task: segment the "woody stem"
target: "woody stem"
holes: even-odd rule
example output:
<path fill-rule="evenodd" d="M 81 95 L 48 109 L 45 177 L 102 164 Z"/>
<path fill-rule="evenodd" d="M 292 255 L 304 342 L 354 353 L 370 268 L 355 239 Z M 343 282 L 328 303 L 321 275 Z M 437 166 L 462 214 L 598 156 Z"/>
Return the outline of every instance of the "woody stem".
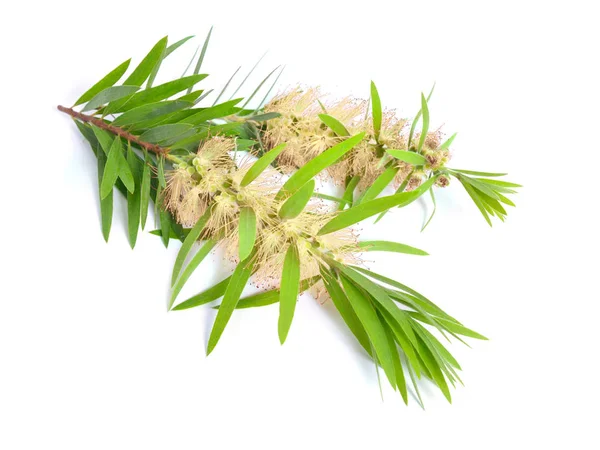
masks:
<path fill-rule="evenodd" d="M 69 115 L 74 118 L 86 123 L 90 123 L 102 129 L 136 144 L 147 151 L 164 156 L 168 155 L 170 148 L 164 147 L 141 140 L 140 138 L 119 127 L 112 125 L 97 117 L 91 115 L 87 115 L 69 108 L 60 105 L 56 108 L 62 112 Z"/>

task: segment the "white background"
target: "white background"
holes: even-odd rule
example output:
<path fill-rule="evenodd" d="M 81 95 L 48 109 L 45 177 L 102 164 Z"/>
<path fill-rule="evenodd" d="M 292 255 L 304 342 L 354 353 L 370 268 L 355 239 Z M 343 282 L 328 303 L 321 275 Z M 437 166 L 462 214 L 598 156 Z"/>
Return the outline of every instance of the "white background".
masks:
<path fill-rule="evenodd" d="M 104 2 L 60 1 L 4 5 L 1 21 L 2 61 L 2 254 L 0 321 L 0 449 L 84 449 L 358 448 L 363 447 L 493 449 L 520 448 L 600 448 L 598 433 L 598 212 L 599 122 L 598 15 L 593 2 L 496 2 L 244 2 Z M 71 105 L 81 93 L 119 63 L 133 55 L 135 63 L 166 33 L 173 41 L 190 34 L 199 36 L 168 59 L 163 76 L 178 76 L 212 24 L 215 28 L 204 67 L 211 75 L 202 85 L 219 89 L 240 63 L 245 71 L 268 49 L 259 76 L 279 64 L 287 64 L 279 86 L 320 83 L 326 91 L 367 96 L 369 80 L 376 80 L 384 104 L 409 117 L 419 108 L 419 94 L 438 82 L 430 106 L 433 122 L 459 134 L 454 144 L 453 168 L 510 172 L 510 179 L 524 184 L 506 223 L 489 228 L 458 183 L 439 193 L 438 213 L 425 233 L 418 232 L 431 204 L 422 202 L 392 213 L 376 228 L 365 222 L 363 236 L 395 240 L 429 250 L 430 257 L 375 254 L 373 267 L 423 292 L 467 325 L 489 336 L 491 341 L 450 346 L 463 366 L 465 387 L 455 389 L 452 406 L 434 389 L 424 386 L 425 412 L 413 400 L 407 408 L 387 385 L 382 403 L 373 366 L 360 352 L 330 306 L 321 306 L 310 296 L 302 296 L 287 343 L 281 348 L 277 336 L 277 306 L 235 313 L 214 354 L 203 355 L 214 312 L 208 308 L 166 314 L 168 284 L 178 245 L 164 249 L 159 239 L 144 232 L 132 252 L 126 238 L 123 203 L 118 202 L 109 245 L 100 234 L 94 157 L 71 121 L 54 108 L 59 104 Z M 203 264 L 182 294 L 182 299 L 219 280 L 225 271 L 217 254 Z"/>

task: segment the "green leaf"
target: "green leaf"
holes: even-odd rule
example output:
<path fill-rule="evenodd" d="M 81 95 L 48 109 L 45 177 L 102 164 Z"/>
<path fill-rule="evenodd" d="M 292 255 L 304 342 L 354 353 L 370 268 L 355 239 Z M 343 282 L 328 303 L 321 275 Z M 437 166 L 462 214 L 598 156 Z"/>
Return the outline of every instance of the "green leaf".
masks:
<path fill-rule="evenodd" d="M 187 257 L 193 246 L 193 244 L 197 242 L 201 233 L 209 219 L 211 214 L 211 209 L 209 208 L 197 222 L 187 235 L 183 242 L 174 264 L 171 280 L 171 286 L 174 286 L 179 276 L 179 274 Z"/>
<path fill-rule="evenodd" d="M 216 98 L 213 103 L 213 106 L 217 104 L 222 95 L 224 94 L 231 82 L 235 76 L 239 71 L 241 68 L 241 66 L 240 65 L 229 79 L 221 91 Z"/>
<path fill-rule="evenodd" d="M 299 293 L 300 275 L 300 264 L 298 250 L 295 244 L 291 244 L 287 249 L 284 261 L 281 280 L 280 295 L 280 311 L 278 323 L 278 332 L 280 343 L 284 343 L 288 334 L 292 322 Z"/>
<path fill-rule="evenodd" d="M 263 155 L 254 163 L 246 173 L 240 183 L 240 186 L 245 187 L 258 177 L 277 157 L 284 149 L 287 143 L 283 143 L 274 148 Z"/>
<path fill-rule="evenodd" d="M 188 88 L 192 87 L 208 75 L 201 74 L 181 78 L 150 88 L 144 90 L 129 96 L 113 102 L 106 108 L 105 114 L 111 114 L 129 111 L 140 106 L 158 102 L 168 98 Z"/>
<path fill-rule="evenodd" d="M 408 338 L 411 343 L 416 344 L 415 335 L 410 325 L 409 318 L 406 311 L 400 309 L 392 299 L 387 294 L 383 287 L 375 283 L 363 275 L 352 269 L 346 266 L 338 265 L 344 275 L 350 279 L 358 286 L 359 286 L 370 294 L 377 304 L 381 305 L 394 319 L 400 326 Z"/>
<path fill-rule="evenodd" d="M 501 180 L 478 178 L 476 180 L 482 183 L 484 183 L 490 185 L 495 189 L 497 187 L 520 188 L 523 186 L 522 185 L 514 183 Z"/>
<path fill-rule="evenodd" d="M 74 106 L 82 104 L 92 99 L 95 95 L 104 90 L 108 88 L 113 86 L 122 76 L 126 71 L 129 66 L 131 59 L 129 59 L 122 63 L 110 72 L 103 78 L 82 95 L 75 103 Z"/>
<path fill-rule="evenodd" d="M 360 181 L 360 177 L 355 175 L 347 182 L 345 191 L 343 195 L 343 200 L 345 201 L 339 203 L 338 209 L 339 211 L 343 210 L 346 205 L 352 206 L 354 199 L 354 192 L 356 188 Z"/>
<path fill-rule="evenodd" d="M 165 55 L 164 58 L 165 58 L 175 51 L 178 48 L 186 42 L 196 36 L 191 35 L 193 36 L 188 36 L 168 46 L 165 51 Z"/>
<path fill-rule="evenodd" d="M 364 139 L 365 133 L 362 132 L 330 148 L 309 161 L 292 175 L 282 187 L 278 195 L 279 198 L 292 195 L 316 175 L 324 169 L 330 166 L 336 162 L 356 145 Z"/>
<path fill-rule="evenodd" d="M 166 182 L 164 168 L 164 156 L 160 155 L 157 159 L 158 162 L 157 167 L 157 176 L 159 183 L 160 187 L 164 189 L 166 186 Z"/>
<path fill-rule="evenodd" d="M 358 266 L 349 266 L 353 269 L 365 274 L 370 277 L 394 287 L 412 295 L 414 297 L 412 301 L 418 301 L 420 306 L 431 314 L 437 315 L 439 317 L 443 317 L 456 323 L 460 323 L 457 320 L 447 314 L 431 301 L 421 294 L 407 286 L 392 279 Z"/>
<path fill-rule="evenodd" d="M 194 70 L 194 74 L 199 74 L 202 65 L 210 39 L 212 33 L 213 27 L 211 27 L 206 37 L 198 60 Z M 189 94 L 191 91 L 191 87 L 188 91 Z"/>
<path fill-rule="evenodd" d="M 168 248 L 170 238 L 170 234 L 172 229 L 172 219 L 170 213 L 163 208 L 159 199 L 161 198 L 161 187 L 159 183 L 157 187 L 156 199 L 155 204 L 158 209 L 158 213 L 161 231 L 161 238 L 165 247 Z"/>
<path fill-rule="evenodd" d="M 458 133 L 454 133 L 453 135 L 448 138 L 445 142 L 440 145 L 439 150 L 441 150 L 448 149 L 452 143 L 455 138 L 457 134 Z"/>
<path fill-rule="evenodd" d="M 172 291 L 168 306 L 168 309 L 171 309 L 177 296 L 189 278 L 198 266 L 216 245 L 219 242 L 209 238 L 204 244 L 196 253 L 183 271 L 181 275 L 177 280 L 172 289 Z"/>
<path fill-rule="evenodd" d="M 141 226 L 143 230 L 146 223 L 150 200 L 151 173 L 150 166 L 150 162 L 147 154 L 145 154 L 141 181 L 140 192 Z"/>
<path fill-rule="evenodd" d="M 425 251 L 403 244 L 389 241 L 377 240 L 374 241 L 363 241 L 358 243 L 359 247 L 360 247 L 365 251 L 382 251 L 393 252 L 416 255 L 420 255 L 424 256 L 429 254 Z"/>
<path fill-rule="evenodd" d="M 234 106 L 242 100 L 242 97 L 237 99 L 231 100 L 212 107 L 201 109 L 193 115 L 181 120 L 182 123 L 197 125 L 207 121 L 228 116 L 240 110 L 240 109 Z"/>
<path fill-rule="evenodd" d="M 462 325 L 447 319 L 443 318 L 439 318 L 435 320 L 437 320 L 439 324 L 448 331 L 456 334 L 481 340 L 488 340 L 488 338 L 474 331 L 467 328 Z M 427 323 L 427 321 L 422 314 L 415 312 L 409 312 L 410 315 L 419 321 Z"/>
<path fill-rule="evenodd" d="M 174 100 L 176 101 L 169 101 L 157 102 L 148 104 L 134 108 L 124 113 L 115 119 L 112 123 L 112 125 L 122 127 L 132 125 L 136 125 L 143 121 L 147 121 L 158 118 L 183 109 L 190 108 L 194 104 L 188 101 Z"/>
<path fill-rule="evenodd" d="M 207 349 L 207 355 L 213 351 L 219 340 L 240 298 L 242 292 L 252 272 L 254 253 L 249 258 L 239 263 L 232 275 L 225 291 L 223 300 L 218 311 L 209 339 Z"/>
<path fill-rule="evenodd" d="M 333 132 L 339 136 L 345 137 L 346 136 L 350 136 L 350 134 L 344 125 L 337 119 L 327 114 L 319 114 L 319 117 L 323 123 L 329 127 Z"/>
<path fill-rule="evenodd" d="M 429 218 L 426 223 L 422 226 L 421 232 L 423 232 L 433 218 L 435 214 L 437 207 L 434 191 L 435 190 L 431 189 L 429 190 L 433 205 L 433 210 Z"/>
<path fill-rule="evenodd" d="M 402 161 L 415 165 L 424 165 L 428 162 L 423 156 L 415 152 L 402 150 L 397 150 L 391 149 L 385 151 L 395 158 Z"/>
<path fill-rule="evenodd" d="M 478 208 L 485 219 L 490 226 L 492 226 L 492 223 L 488 213 L 482 201 L 479 197 L 477 193 L 471 185 L 463 180 L 459 178 L 463 186 Z"/>
<path fill-rule="evenodd" d="M 172 310 L 181 310 L 188 309 L 199 306 L 204 304 L 209 303 L 223 296 L 231 278 L 230 276 L 208 289 L 194 296 L 179 304 L 172 308 Z"/>
<path fill-rule="evenodd" d="M 178 123 L 176 124 L 170 124 L 160 125 L 144 132 L 139 138 L 143 141 L 153 143 L 160 143 L 180 136 L 189 131 L 193 128 L 192 125 L 186 124 Z"/>
<path fill-rule="evenodd" d="M 433 379 L 444 395 L 451 404 L 451 397 L 449 389 L 443 374 L 440 369 L 430 349 L 426 344 L 421 337 L 418 337 L 418 352 L 426 366 Z"/>
<path fill-rule="evenodd" d="M 408 405 L 408 395 L 407 388 L 401 361 L 398 353 L 396 349 L 396 345 L 393 332 L 390 326 L 383 319 L 382 324 L 386 333 L 386 334 L 391 351 L 392 358 L 394 365 L 394 369 L 396 376 L 396 384 L 398 387 L 402 397 L 405 404 Z"/>
<path fill-rule="evenodd" d="M 429 189 L 435 180 L 433 177 L 418 188 L 409 192 L 404 192 L 375 199 L 350 208 L 341 212 L 335 217 L 328 222 L 319 230 L 318 235 L 323 235 L 331 233 L 347 227 L 359 222 L 367 218 L 396 206 L 405 206 L 412 202 Z"/>
<path fill-rule="evenodd" d="M 270 113 L 265 113 L 252 116 L 245 118 L 246 120 L 250 120 L 258 122 L 261 122 L 281 117 L 281 114 L 276 112 L 268 112 Z"/>
<path fill-rule="evenodd" d="M 126 85 L 141 86 L 151 73 L 155 66 L 160 60 L 166 47 L 168 38 L 166 35 L 165 37 L 158 41 L 155 45 L 126 80 L 123 84 Z"/>
<path fill-rule="evenodd" d="M 428 133 L 429 129 L 429 112 L 427 102 L 427 100 L 423 94 L 421 94 L 421 109 L 423 118 L 422 119 L 423 123 L 418 146 L 419 153 L 422 149 Z"/>
<path fill-rule="evenodd" d="M 271 305 L 279 302 L 280 296 L 280 289 L 274 289 L 264 292 L 262 292 L 240 299 L 235 309 L 244 309 Z M 299 294 L 303 292 L 316 283 L 320 278 L 318 275 L 310 278 L 305 279 L 300 282 Z M 214 308 L 218 309 L 218 305 Z"/>
<path fill-rule="evenodd" d="M 392 331 L 396 341 L 407 357 L 409 369 L 412 365 L 412 368 L 420 379 L 421 373 L 421 366 L 414 348 L 399 324 L 385 308 L 381 307 L 380 309 L 380 313 L 384 318 L 386 323 Z"/>
<path fill-rule="evenodd" d="M 127 152 L 127 161 L 128 165 L 132 170 L 135 188 L 133 193 L 128 191 L 127 196 L 128 226 L 128 232 L 130 245 L 132 249 L 135 247 L 140 223 L 141 197 L 140 188 L 142 173 L 139 161 L 129 144 Z"/>
<path fill-rule="evenodd" d="M 313 198 L 318 198 L 339 203 L 344 203 L 345 201 L 341 198 L 317 192 L 314 192 L 312 195 Z"/>
<path fill-rule="evenodd" d="M 354 336 L 367 353 L 372 357 L 373 355 L 370 340 L 361 322 L 350 303 L 346 295 L 335 278 L 330 274 L 323 270 L 321 271 L 323 281 L 326 289 L 340 315 Z"/>
<path fill-rule="evenodd" d="M 116 136 L 112 143 L 104 170 L 100 190 L 100 195 L 101 199 L 104 199 L 111 193 L 119 175 L 119 169 L 120 157 L 123 157 L 120 137 Z"/>
<path fill-rule="evenodd" d="M 313 194 L 315 186 L 315 182 L 313 178 L 285 201 L 280 208 L 278 214 L 281 219 L 289 219 L 297 217 L 305 208 Z"/>
<path fill-rule="evenodd" d="M 491 177 L 499 177 L 507 175 L 507 173 L 498 173 L 482 172 L 467 170 L 452 169 L 452 171 L 458 172 L 463 174 L 476 176 Z"/>
<path fill-rule="evenodd" d="M 422 113 L 422 109 L 419 109 L 419 110 L 414 119 L 411 125 L 410 131 L 409 133 L 408 146 L 410 147 L 414 133 L 416 127 L 421 117 Z M 427 98 L 427 102 L 429 102 L 432 95 L 435 87 L 435 82 L 429 93 Z"/>
<path fill-rule="evenodd" d="M 135 192 L 136 185 L 132 171 L 126 158 L 122 150 L 121 145 L 121 141 L 119 137 L 116 137 L 119 141 L 118 161 L 118 165 L 119 177 L 127 189 L 131 193 Z"/>
<path fill-rule="evenodd" d="M 356 204 L 369 201 L 375 199 L 390 183 L 396 175 L 399 169 L 396 167 L 388 167 L 385 171 L 378 176 L 372 184 L 365 192 Z"/>
<path fill-rule="evenodd" d="M 285 67 L 286 66 L 282 67 L 277 76 L 263 97 L 261 101 L 257 106 L 252 114 L 256 114 L 263 106 L 269 97 L 270 94 L 276 85 L 283 72 L 285 68 Z"/>
<path fill-rule="evenodd" d="M 364 328 L 373 346 L 378 359 L 391 385 L 396 388 L 396 377 L 392 353 L 392 349 L 390 349 L 385 330 L 370 300 L 348 279 L 342 275 L 341 281 L 348 300 Z"/>
<path fill-rule="evenodd" d="M 242 87 L 256 68 L 260 63 L 266 54 L 265 52 L 253 67 L 248 73 L 237 88 L 233 93 L 230 99 L 232 99 Z"/>
<path fill-rule="evenodd" d="M 259 84 L 255 89 L 252 94 L 248 97 L 242 107 L 243 108 L 245 108 L 258 92 L 264 84 L 280 66 L 278 66 L 270 72 Z"/>
<path fill-rule="evenodd" d="M 378 91 L 374 82 L 371 80 L 371 96 L 372 110 L 373 124 L 375 139 L 378 140 L 380 133 L 382 121 L 382 109 L 381 102 Z"/>
<path fill-rule="evenodd" d="M 240 261 L 245 260 L 251 253 L 254 247 L 256 238 L 257 226 L 256 216 L 254 210 L 249 207 L 245 207 L 240 210 L 239 225 L 239 255 Z"/>
<path fill-rule="evenodd" d="M 115 86 L 109 87 L 101 91 L 92 98 L 84 107 L 82 110 L 83 112 L 98 108 L 103 105 L 115 100 L 117 100 L 130 95 L 140 88 L 136 86 L 124 85 L 122 86 Z"/>
<path fill-rule="evenodd" d="M 111 227 L 113 211 L 113 193 L 111 188 L 108 194 L 103 198 L 100 194 L 100 208 L 102 231 L 105 241 L 108 242 Z M 99 192 L 101 195 L 101 186 L 107 160 L 106 154 L 99 148 L 96 150 L 98 165 L 98 176 Z"/>

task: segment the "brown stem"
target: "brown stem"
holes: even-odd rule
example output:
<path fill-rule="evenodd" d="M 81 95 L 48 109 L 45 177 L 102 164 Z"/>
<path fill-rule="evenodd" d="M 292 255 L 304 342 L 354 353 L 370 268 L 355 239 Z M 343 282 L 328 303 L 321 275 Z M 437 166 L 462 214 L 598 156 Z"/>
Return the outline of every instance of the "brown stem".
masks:
<path fill-rule="evenodd" d="M 105 122 L 101 119 L 91 115 L 87 115 L 69 108 L 58 105 L 58 110 L 84 122 L 92 124 L 100 128 L 110 132 L 138 145 L 150 152 L 160 155 L 167 155 L 169 152 L 169 148 L 159 146 L 159 145 L 150 143 L 143 141 L 136 136 L 119 127 L 110 124 Z"/>

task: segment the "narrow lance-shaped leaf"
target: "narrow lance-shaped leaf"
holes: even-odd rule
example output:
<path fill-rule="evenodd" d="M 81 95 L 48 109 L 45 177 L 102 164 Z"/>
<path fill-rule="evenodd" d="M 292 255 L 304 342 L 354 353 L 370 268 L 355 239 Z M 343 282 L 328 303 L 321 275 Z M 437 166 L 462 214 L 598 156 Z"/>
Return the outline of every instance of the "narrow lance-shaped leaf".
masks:
<path fill-rule="evenodd" d="M 113 212 L 113 192 L 111 188 L 107 195 L 103 198 L 101 194 L 101 186 L 107 160 L 107 156 L 102 149 L 98 147 L 96 151 L 98 164 L 98 178 L 100 205 L 101 223 L 103 236 L 106 242 L 108 242 L 111 227 Z"/>
<path fill-rule="evenodd" d="M 155 45 L 125 81 L 123 84 L 128 85 L 141 86 L 144 82 L 148 78 L 154 67 L 160 59 L 167 44 L 168 37 L 165 36 L 155 44 Z"/>
<path fill-rule="evenodd" d="M 369 201 L 374 199 L 389 185 L 396 175 L 399 169 L 396 167 L 392 166 L 387 168 L 384 172 L 380 174 L 377 178 L 365 192 L 362 196 L 357 203 L 358 204 Z"/>
<path fill-rule="evenodd" d="M 74 106 L 82 104 L 90 100 L 97 94 L 105 89 L 113 86 L 122 76 L 126 71 L 129 66 L 131 59 L 129 59 L 122 63 L 110 72 L 103 78 L 95 84 L 87 91 L 75 102 Z"/>
<path fill-rule="evenodd" d="M 315 186 L 315 182 L 312 178 L 301 188 L 286 200 L 280 208 L 278 214 L 281 219 L 290 219 L 298 216 L 305 208 L 313 194 Z"/>
<path fill-rule="evenodd" d="M 231 276 L 230 276 L 208 289 L 188 299 L 172 308 L 172 310 L 181 310 L 188 309 L 206 304 L 218 299 L 223 296 L 228 285 L 230 280 Z"/>
<path fill-rule="evenodd" d="M 422 122 L 422 128 L 419 141 L 418 147 L 418 151 L 421 151 L 425 142 L 429 128 L 429 124 L 430 120 L 429 115 L 429 111 L 426 98 L 422 93 L 421 95 L 421 100 Z"/>
<path fill-rule="evenodd" d="M 371 80 L 371 98 L 372 110 L 373 124 L 375 139 L 378 140 L 380 133 L 382 121 L 382 109 L 381 102 L 378 91 L 374 82 Z"/>
<path fill-rule="evenodd" d="M 237 93 L 243 86 L 248 79 L 262 60 L 266 54 L 266 53 L 261 56 L 261 57 L 248 73 L 237 88 L 233 93 L 229 99 L 233 99 Z"/>
<path fill-rule="evenodd" d="M 318 235 L 324 235 L 347 227 L 374 215 L 396 206 L 405 206 L 412 202 L 429 189 L 435 180 L 435 178 L 431 178 L 421 186 L 413 191 L 400 193 L 375 199 L 350 208 L 341 212 L 335 217 L 328 222 L 319 230 Z"/>
<path fill-rule="evenodd" d="M 280 289 L 274 289 L 269 291 L 263 292 L 246 297 L 240 299 L 235 309 L 244 309 L 271 305 L 279 302 L 280 296 Z M 299 294 L 305 291 L 320 280 L 320 276 L 315 276 L 302 280 L 300 283 Z M 214 307 L 218 310 L 218 305 Z"/>
<path fill-rule="evenodd" d="M 423 165 L 427 163 L 427 160 L 421 155 L 417 153 L 410 151 L 389 149 L 385 151 L 395 158 L 402 161 L 415 165 Z"/>
<path fill-rule="evenodd" d="M 322 274 L 324 285 L 336 308 L 344 321 L 357 340 L 366 352 L 371 356 L 373 356 L 371 342 L 364 328 L 344 292 L 335 278 L 330 274 L 323 270 L 321 273 Z"/>
<path fill-rule="evenodd" d="M 238 97 L 238 99 L 230 100 L 221 104 L 200 110 L 193 115 L 181 120 L 180 122 L 194 125 L 198 125 L 209 120 L 225 117 L 234 113 L 240 109 L 235 106 L 243 99 Z"/>
<path fill-rule="evenodd" d="M 404 403 L 408 405 L 408 395 L 407 388 L 401 361 L 398 353 L 396 349 L 396 345 L 393 332 L 388 324 L 382 319 L 382 324 L 385 331 L 389 346 L 392 351 L 392 358 L 394 365 L 396 377 L 396 383 L 403 399 Z"/>
<path fill-rule="evenodd" d="M 121 127 L 132 126 L 135 128 L 143 122 L 158 118 L 180 110 L 189 108 L 194 105 L 192 102 L 177 100 L 171 101 L 156 102 L 137 107 L 129 110 L 118 117 L 112 122 L 112 125 Z"/>
<path fill-rule="evenodd" d="M 211 209 L 207 209 L 207 210 L 194 226 L 189 232 L 186 238 L 183 242 L 174 264 L 171 280 L 171 286 L 174 286 L 185 261 L 194 244 L 199 238 L 201 233 L 209 219 L 211 214 Z"/>
<path fill-rule="evenodd" d="M 373 241 L 363 241 L 358 243 L 359 247 L 360 247 L 365 251 L 382 251 L 402 253 L 415 255 L 419 255 L 424 256 L 429 254 L 422 250 L 401 243 L 379 240 Z"/>
<path fill-rule="evenodd" d="M 140 88 L 136 86 L 125 85 L 121 86 L 115 86 L 109 87 L 103 90 L 97 94 L 83 107 L 82 111 L 89 111 L 97 108 L 110 102 L 120 99 L 136 92 Z"/>
<path fill-rule="evenodd" d="M 440 145 L 439 150 L 441 150 L 448 149 L 457 135 L 457 133 L 454 133 L 453 135 L 448 138 L 445 142 Z"/>
<path fill-rule="evenodd" d="M 245 260 L 250 255 L 255 244 L 257 229 L 256 215 L 253 209 L 249 207 L 245 207 L 240 210 L 239 225 L 239 255 L 240 261 Z"/>
<path fill-rule="evenodd" d="M 378 359 L 391 385 L 396 388 L 396 378 L 394 365 L 390 348 L 385 331 L 373 306 L 367 297 L 346 277 L 342 276 L 341 281 L 348 300 L 364 328 L 373 346 Z"/>
<path fill-rule="evenodd" d="M 246 173 L 240 183 L 242 187 L 246 186 L 254 180 L 271 164 L 284 149 L 287 144 L 283 143 L 274 148 L 260 157 L 250 168 Z"/>
<path fill-rule="evenodd" d="M 134 248 L 137 239 L 140 222 L 141 200 L 141 193 L 140 189 L 142 174 L 138 159 L 132 149 L 129 142 L 127 153 L 127 161 L 133 176 L 135 189 L 133 193 L 127 192 L 128 229 L 129 240 L 131 248 Z"/>
<path fill-rule="evenodd" d="M 210 39 L 212 33 L 213 27 L 211 27 L 206 37 L 198 60 L 194 70 L 194 74 L 199 74 L 202 65 Z M 191 91 L 191 86 L 188 90 L 188 95 Z"/>
<path fill-rule="evenodd" d="M 144 155 L 144 163 L 142 172 L 142 176 L 140 190 L 141 226 L 143 230 L 146 223 L 150 201 L 151 174 L 150 165 L 150 161 L 146 152 Z"/>
<path fill-rule="evenodd" d="M 433 189 L 430 189 L 430 194 L 433 204 L 433 209 L 431 214 L 429 218 L 423 226 L 421 230 L 421 232 L 423 232 L 433 218 L 435 214 L 437 207 L 434 191 Z"/>
<path fill-rule="evenodd" d="M 176 298 L 187 281 L 198 266 L 212 250 L 218 242 L 209 238 L 204 244 L 195 254 L 178 279 L 173 287 L 168 307 L 168 309 L 171 309 Z"/>
<path fill-rule="evenodd" d="M 350 135 L 350 134 L 344 125 L 337 119 L 327 114 L 319 114 L 319 117 L 323 123 L 329 127 L 333 132 L 339 136 L 345 137 Z"/>
<path fill-rule="evenodd" d="M 112 143 L 104 170 L 100 190 L 100 195 L 101 199 L 106 198 L 112 191 L 115 183 L 119 175 L 119 161 L 120 163 L 119 153 L 122 153 L 121 140 L 117 135 Z"/>
<path fill-rule="evenodd" d="M 356 135 L 330 148 L 311 160 L 303 166 L 290 177 L 283 186 L 277 196 L 280 199 L 286 196 L 290 196 L 303 186 L 316 175 L 323 170 L 336 162 L 356 145 L 365 137 L 365 132 Z"/>
<path fill-rule="evenodd" d="M 252 114 L 256 114 L 263 106 L 267 100 L 270 94 L 276 85 L 283 72 L 285 68 L 285 67 L 286 66 L 282 67 L 277 76 L 263 97 L 261 101 L 257 106 Z"/>
<path fill-rule="evenodd" d="M 112 102 L 106 107 L 105 114 L 112 114 L 120 112 L 125 112 L 141 106 L 161 101 L 174 95 L 189 87 L 192 87 L 208 75 L 203 74 L 185 77 L 164 83 L 144 90 Z"/>
<path fill-rule="evenodd" d="M 360 181 L 360 177 L 356 175 L 347 182 L 345 192 L 344 190 L 343 199 L 344 201 L 339 204 L 338 210 L 343 210 L 346 205 L 352 206 L 354 199 L 354 192 L 356 188 Z"/>
<path fill-rule="evenodd" d="M 408 145 L 410 148 L 412 141 L 412 139 L 414 135 L 414 132 L 422 114 L 422 109 L 419 109 L 419 110 L 414 119 L 411 125 L 410 131 L 409 134 Z M 429 102 L 432 95 L 435 87 L 435 83 L 434 83 L 427 97 L 427 102 Z"/>
<path fill-rule="evenodd" d="M 119 141 L 118 162 L 119 178 L 123 183 L 127 189 L 129 193 L 134 193 L 136 189 L 136 185 L 133 173 L 131 168 L 122 150 L 121 145 L 121 141 L 119 137 L 116 137 Z"/>
<path fill-rule="evenodd" d="M 280 66 L 278 66 L 270 72 L 261 82 L 255 89 L 252 94 L 248 97 L 242 107 L 243 108 L 245 108 L 258 92 L 262 87 L 264 84 Z"/>
<path fill-rule="evenodd" d="M 241 68 L 241 66 L 239 66 L 227 82 L 221 91 L 216 98 L 213 103 L 213 107 L 214 106 L 217 104 L 221 97 L 227 89 L 231 82 L 235 76 L 239 71 Z"/>
<path fill-rule="evenodd" d="M 278 324 L 278 333 L 281 345 L 285 342 L 287 336 L 292 322 L 299 293 L 300 273 L 300 263 L 298 254 L 298 250 L 295 244 L 291 244 L 287 249 L 284 261 L 281 280 L 280 295 L 280 312 Z"/>
<path fill-rule="evenodd" d="M 232 275 L 225 291 L 223 300 L 218 311 L 209 339 L 207 349 L 207 355 L 213 351 L 219 340 L 240 298 L 242 292 L 252 272 L 253 262 L 253 254 L 245 260 L 239 263 Z"/>

